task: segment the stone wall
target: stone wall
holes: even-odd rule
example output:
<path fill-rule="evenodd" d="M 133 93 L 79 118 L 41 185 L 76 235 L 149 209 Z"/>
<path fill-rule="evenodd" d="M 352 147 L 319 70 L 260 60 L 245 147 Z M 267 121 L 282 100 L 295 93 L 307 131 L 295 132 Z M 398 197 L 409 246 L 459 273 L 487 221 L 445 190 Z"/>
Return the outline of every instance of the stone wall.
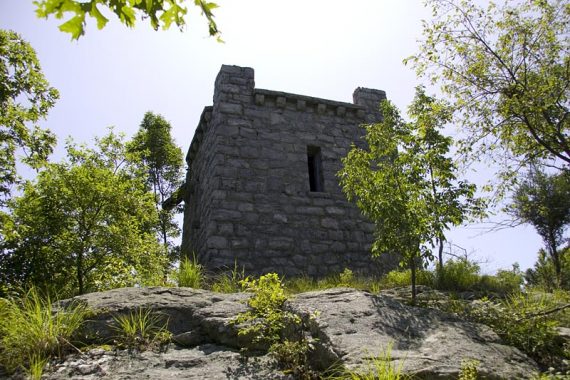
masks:
<path fill-rule="evenodd" d="M 394 257 L 386 256 L 372 261 L 369 250 L 375 226 L 364 218 L 356 206 L 347 201 L 338 184 L 336 174 L 341 167 L 340 159 L 345 156 L 353 143 L 362 143 L 363 124 L 379 120 L 378 103 L 386 97 L 383 91 L 359 88 L 354 92 L 354 104 L 254 88 L 254 69 L 223 65 L 216 80 L 213 106 L 205 108 L 187 156 L 188 170 L 186 187 L 182 253 L 191 257 L 194 253 L 201 263 L 214 270 L 233 266 L 235 261 L 249 273 L 260 274 L 275 271 L 287 276 L 302 275 L 320 277 L 349 268 L 356 272 L 376 274 L 395 267 Z M 311 191 L 310 175 L 318 182 L 317 191 Z M 310 174 L 309 165 L 315 165 Z"/>

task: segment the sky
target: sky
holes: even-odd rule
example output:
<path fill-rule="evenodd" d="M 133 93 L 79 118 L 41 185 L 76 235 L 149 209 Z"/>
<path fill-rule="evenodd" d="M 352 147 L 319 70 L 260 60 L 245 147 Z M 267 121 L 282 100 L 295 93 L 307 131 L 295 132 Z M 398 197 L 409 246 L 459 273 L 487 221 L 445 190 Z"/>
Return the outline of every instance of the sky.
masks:
<path fill-rule="evenodd" d="M 145 112 L 150 111 L 161 114 L 171 123 L 173 136 L 185 153 L 188 149 L 203 107 L 211 105 L 215 78 L 222 64 L 254 67 L 256 87 L 348 102 L 352 102 L 352 93 L 358 86 L 385 90 L 389 99 L 403 111 L 413 99 L 415 87 L 422 83 L 411 68 L 404 65 L 402 60 L 417 51 L 417 40 L 421 37 L 422 20 L 430 18 L 430 12 L 424 8 L 422 0 L 355 0 L 351 1 L 329 0 L 216 0 L 215 16 L 224 44 L 208 37 L 206 21 L 188 0 L 187 28 L 181 32 L 175 26 L 167 31 L 155 31 L 144 21 L 139 20 L 134 29 L 128 29 L 111 15 L 107 15 L 111 20 L 102 31 L 92 22 L 88 23 L 85 35 L 76 42 L 57 29 L 62 20 L 36 18 L 32 0 L 0 0 L 0 28 L 15 30 L 35 48 L 44 73 L 51 85 L 60 91 L 60 99 L 41 125 L 58 135 L 58 147 L 52 159 L 57 160 L 64 156 L 64 140 L 70 136 L 77 142 L 91 143 L 94 137 L 104 135 L 110 125 L 130 138 L 136 132 Z M 466 250 L 473 258 L 487 262 L 482 265 L 484 272 L 491 273 L 500 268 L 508 269 L 517 261 L 523 270 L 533 265 L 542 241 L 530 225 L 485 234 L 485 226 L 472 224 L 454 229 L 447 234 L 450 242 Z M 468 179 L 482 185 L 493 173 L 492 169 L 480 168 L 477 173 L 467 173 Z"/>

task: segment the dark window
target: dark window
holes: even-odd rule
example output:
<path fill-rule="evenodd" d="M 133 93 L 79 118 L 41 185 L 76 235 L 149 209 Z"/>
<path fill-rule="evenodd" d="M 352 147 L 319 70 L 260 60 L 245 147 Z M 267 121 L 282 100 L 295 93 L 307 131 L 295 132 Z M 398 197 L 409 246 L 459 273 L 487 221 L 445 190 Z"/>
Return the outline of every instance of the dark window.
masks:
<path fill-rule="evenodd" d="M 324 192 L 322 166 L 321 152 L 320 147 L 310 146 L 307 147 L 308 167 L 309 174 L 310 192 Z"/>

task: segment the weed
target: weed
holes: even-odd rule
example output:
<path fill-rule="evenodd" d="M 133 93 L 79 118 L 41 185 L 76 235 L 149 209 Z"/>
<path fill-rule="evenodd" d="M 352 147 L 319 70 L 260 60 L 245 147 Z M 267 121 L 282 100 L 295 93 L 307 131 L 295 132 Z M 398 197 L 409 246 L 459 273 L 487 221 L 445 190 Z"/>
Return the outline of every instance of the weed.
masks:
<path fill-rule="evenodd" d="M 334 379 L 367 380 L 412 380 L 411 376 L 403 373 L 403 361 L 401 361 L 396 365 L 391 357 L 392 345 L 391 343 L 380 356 L 369 358 L 366 363 L 366 368 L 362 371 L 353 371 L 347 370 L 339 377 L 334 377 Z"/>
<path fill-rule="evenodd" d="M 240 291 L 241 289 L 240 281 L 245 280 L 245 272 L 243 268 L 240 272 L 237 266 L 237 262 L 238 261 L 234 262 L 234 267 L 230 273 L 222 273 L 217 279 L 212 286 L 212 290 L 216 292 L 225 293 L 235 293 Z"/>
<path fill-rule="evenodd" d="M 186 257 L 182 259 L 179 269 L 177 278 L 179 287 L 188 287 L 198 289 L 203 285 L 204 279 L 204 273 L 202 265 L 198 264 L 195 255 L 192 260 Z"/>
<path fill-rule="evenodd" d="M 77 304 L 66 308 L 54 308 L 49 297 L 43 298 L 35 288 L 31 288 L 19 298 L 0 299 L 0 306 L 0 358 L 0 364 L 10 372 L 18 368 L 39 373 L 39 367 L 43 368 L 42 361 L 52 356 L 56 355 L 61 357 L 71 346 L 70 340 L 73 333 L 81 326 L 87 313 L 86 306 Z"/>
<path fill-rule="evenodd" d="M 458 380 L 478 380 L 478 372 L 477 368 L 479 364 L 480 363 L 476 360 L 464 360 L 462 363 L 461 370 L 459 375 Z"/>
<path fill-rule="evenodd" d="M 152 312 L 152 310 L 144 310 L 140 308 L 126 315 L 118 316 L 114 318 L 116 335 L 115 340 L 119 347 L 124 347 L 133 350 L 143 350 L 147 348 L 157 347 L 161 348 L 170 342 L 171 335 L 167 328 L 167 323 L 162 316 Z"/>

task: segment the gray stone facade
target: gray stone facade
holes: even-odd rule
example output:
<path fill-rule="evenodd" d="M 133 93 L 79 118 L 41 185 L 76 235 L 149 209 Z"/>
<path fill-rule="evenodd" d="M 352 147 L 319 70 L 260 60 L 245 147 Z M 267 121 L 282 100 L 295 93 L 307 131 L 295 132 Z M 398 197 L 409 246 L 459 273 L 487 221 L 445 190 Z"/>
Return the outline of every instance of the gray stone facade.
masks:
<path fill-rule="evenodd" d="M 212 270 L 234 267 L 234 262 L 251 274 L 261 274 L 274 271 L 287 276 L 305 275 L 319 277 L 349 268 L 358 273 L 378 274 L 394 267 L 395 259 L 387 256 L 372 260 L 369 255 L 375 226 L 364 218 L 356 206 L 347 201 L 340 188 L 336 176 L 341 167 L 340 159 L 345 156 L 353 143 L 361 143 L 364 130 L 359 125 L 379 120 L 378 103 L 386 97 L 383 91 L 359 88 L 353 93 L 354 104 L 254 88 L 254 69 L 223 65 L 216 79 L 213 106 L 205 107 L 186 158 L 188 166 L 184 197 L 185 205 L 182 254 L 191 257 L 195 254 L 199 262 Z"/>

